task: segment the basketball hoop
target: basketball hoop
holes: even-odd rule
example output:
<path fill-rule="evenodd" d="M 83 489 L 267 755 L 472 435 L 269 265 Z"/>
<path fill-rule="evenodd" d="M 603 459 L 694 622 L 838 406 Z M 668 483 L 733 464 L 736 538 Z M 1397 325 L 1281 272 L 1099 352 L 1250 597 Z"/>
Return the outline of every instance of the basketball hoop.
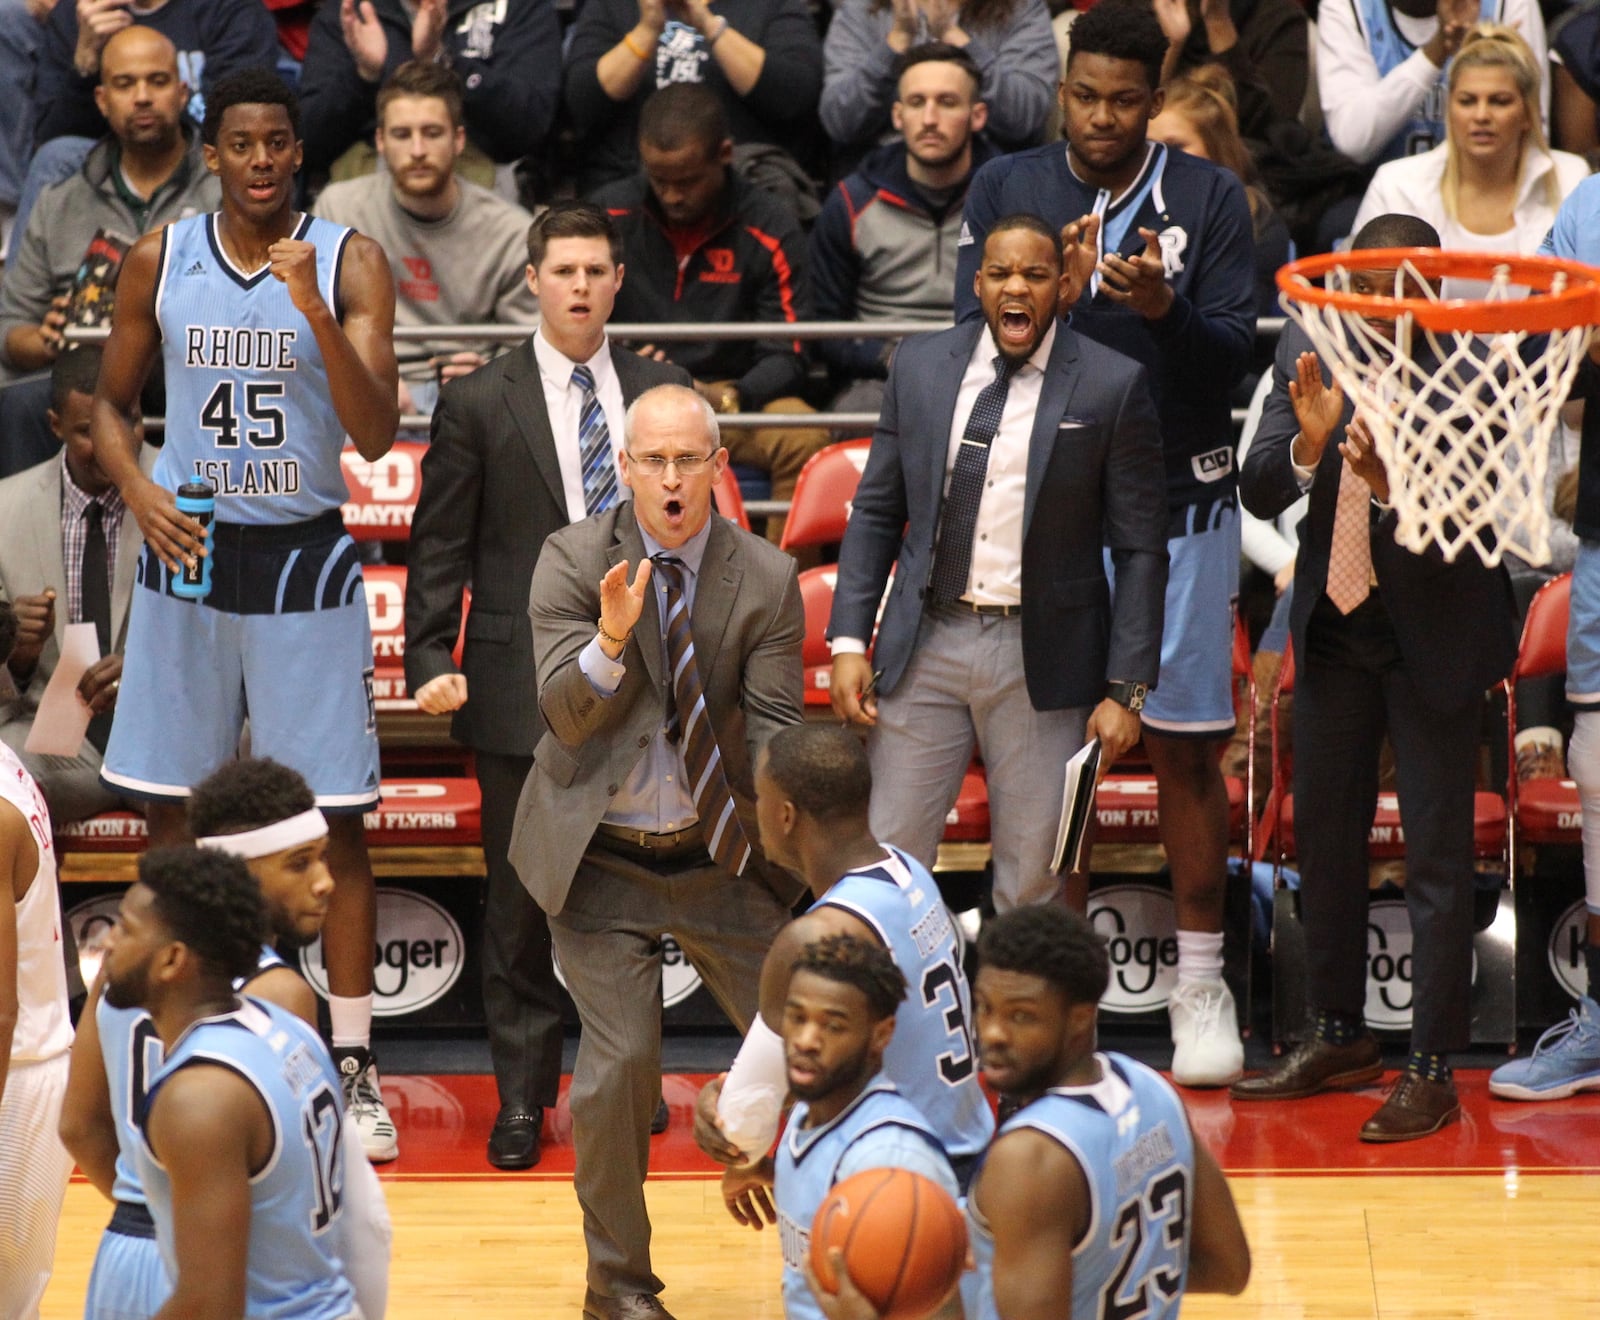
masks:
<path fill-rule="evenodd" d="M 1282 300 L 1366 422 L 1388 475 L 1398 543 L 1418 553 L 1434 545 L 1450 561 L 1468 545 L 1492 568 L 1508 549 L 1534 565 L 1549 562 L 1549 515 L 1545 492 L 1551 439 L 1593 326 L 1600 324 L 1600 269 L 1561 259 L 1406 248 L 1315 255 L 1287 264 L 1276 275 Z M 1352 271 L 1395 271 L 1391 294 L 1352 291 Z M 1477 297 L 1441 298 L 1436 290 L 1446 279 L 1484 284 Z M 1413 281 L 1421 296 L 1405 296 Z"/>

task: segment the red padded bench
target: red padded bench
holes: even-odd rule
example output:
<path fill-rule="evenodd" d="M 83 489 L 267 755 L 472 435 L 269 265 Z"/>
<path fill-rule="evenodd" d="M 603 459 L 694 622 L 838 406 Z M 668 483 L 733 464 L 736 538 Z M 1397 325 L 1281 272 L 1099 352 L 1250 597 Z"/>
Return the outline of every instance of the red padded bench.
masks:
<path fill-rule="evenodd" d="M 475 778 L 386 778 L 381 785 L 382 803 L 364 817 L 365 833 L 376 875 L 481 875 L 481 795 Z M 130 812 L 109 812 L 64 827 L 58 835 L 64 881 L 132 880 L 138 854 L 145 849 L 147 838 L 143 816 Z"/>

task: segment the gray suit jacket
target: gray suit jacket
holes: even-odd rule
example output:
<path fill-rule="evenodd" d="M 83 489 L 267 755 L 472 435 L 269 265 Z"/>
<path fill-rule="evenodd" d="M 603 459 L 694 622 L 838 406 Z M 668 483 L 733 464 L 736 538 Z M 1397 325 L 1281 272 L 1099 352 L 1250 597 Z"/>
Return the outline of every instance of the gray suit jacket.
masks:
<path fill-rule="evenodd" d="M 16 692 L 8 671 L 0 672 L 0 725 L 31 719 L 60 657 L 61 638 L 68 621 L 60 510 L 64 478 L 60 454 L 0 482 L 0 597 L 10 601 L 19 596 L 37 594 L 49 587 L 56 589 L 55 634 L 44 646 L 37 666 L 25 690 Z M 111 585 L 112 634 L 117 651 L 122 649 L 142 538 L 137 521 L 130 512 L 124 515 L 117 544 L 114 579 Z M 141 466 L 148 476 L 158 451 L 146 446 L 141 455 Z"/>
<path fill-rule="evenodd" d="M 616 695 L 602 700 L 578 665 L 579 655 L 596 634 L 600 579 L 621 559 L 635 565 L 645 550 L 630 501 L 557 532 L 548 539 L 533 576 L 529 606 L 542 712 L 548 724 L 521 796 L 509 856 L 524 884 L 548 915 L 559 914 L 595 828 L 664 721 L 666 673 L 654 590 L 622 658 L 627 671 Z M 793 559 L 714 514 L 692 613 L 692 629 L 707 709 L 741 820 L 755 851 L 744 879 L 769 885 L 786 904 L 797 898 L 801 887 L 762 859 L 754 807 L 753 769 L 760 748 L 777 729 L 801 721 L 803 696 L 801 649 L 805 622 Z"/>
<path fill-rule="evenodd" d="M 1058 323 L 1029 443 L 1024 505 L 1021 577 L 1024 668 L 1030 699 L 1038 711 L 1097 704 L 1108 680 L 1155 682 L 1159 668 L 1167 573 L 1165 476 L 1157 416 L 1141 366 Z M 962 378 L 984 323 L 972 320 L 950 330 L 905 340 L 894 358 L 878 423 L 843 541 L 828 636 L 867 640 L 892 566 L 896 577 L 878 628 L 873 664 L 884 672 L 878 690 L 892 693 L 914 650 L 934 559 L 945 487 L 949 434 Z M 1103 564 L 1102 546 L 1109 547 L 1118 575 L 1114 605 Z"/>
<path fill-rule="evenodd" d="M 468 680 L 468 702 L 453 716 L 452 733 L 459 742 L 488 752 L 530 756 L 544 730 L 526 612 L 534 566 L 547 536 L 568 523 L 563 482 L 531 338 L 481 369 L 444 387 L 432 420 L 432 441 L 422 461 L 422 486 L 409 540 L 405 614 L 407 687 L 414 692 L 435 676 L 456 671 L 452 652 L 460 630 L 462 589 L 470 583 L 473 591 L 461 667 Z M 614 347 L 611 355 L 626 404 L 653 386 L 666 383 L 692 384 L 687 372 Z"/>

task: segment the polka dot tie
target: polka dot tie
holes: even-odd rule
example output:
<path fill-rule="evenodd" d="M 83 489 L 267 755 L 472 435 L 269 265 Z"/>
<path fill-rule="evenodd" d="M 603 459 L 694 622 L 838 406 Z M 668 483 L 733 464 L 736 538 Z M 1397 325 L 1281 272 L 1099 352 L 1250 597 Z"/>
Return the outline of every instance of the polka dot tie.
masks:
<path fill-rule="evenodd" d="M 996 377 L 980 392 L 967 421 L 949 481 L 940 524 L 938 548 L 930 585 L 933 604 L 946 604 L 961 598 L 967 591 L 976 521 L 985 483 L 990 446 L 998 430 L 1003 415 L 1011 377 L 1022 364 L 997 354 L 993 361 Z"/>
<path fill-rule="evenodd" d="M 1340 476 L 1326 588 L 1328 598 L 1342 614 L 1349 614 L 1368 598 L 1372 577 L 1372 564 L 1370 544 L 1370 489 L 1348 462 L 1340 461 Z"/>

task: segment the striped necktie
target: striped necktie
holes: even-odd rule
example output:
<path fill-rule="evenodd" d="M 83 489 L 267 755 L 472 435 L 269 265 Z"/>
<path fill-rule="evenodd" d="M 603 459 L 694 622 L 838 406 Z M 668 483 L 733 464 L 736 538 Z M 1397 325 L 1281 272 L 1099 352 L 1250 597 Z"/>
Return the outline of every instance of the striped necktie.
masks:
<path fill-rule="evenodd" d="M 579 364 L 574 367 L 571 380 L 582 392 L 579 427 L 580 457 L 586 514 L 591 516 L 610 507 L 617 500 L 618 480 L 607 421 L 597 396 L 593 374 L 587 365 Z"/>
<path fill-rule="evenodd" d="M 667 597 L 666 640 L 671 676 L 668 737 L 681 730 L 683 760 L 708 851 L 716 862 L 734 875 L 742 874 L 752 852 L 737 813 L 708 714 L 695 656 L 682 562 L 674 557 L 653 556 L 654 569 L 661 574 Z"/>
<path fill-rule="evenodd" d="M 997 354 L 994 360 L 995 378 L 982 390 L 973 404 L 951 473 L 942 514 L 930 592 L 934 604 L 948 604 L 961 598 L 967 592 L 976 522 L 985 482 L 990 447 L 1002 420 L 1011 377 L 1022 364 Z"/>

